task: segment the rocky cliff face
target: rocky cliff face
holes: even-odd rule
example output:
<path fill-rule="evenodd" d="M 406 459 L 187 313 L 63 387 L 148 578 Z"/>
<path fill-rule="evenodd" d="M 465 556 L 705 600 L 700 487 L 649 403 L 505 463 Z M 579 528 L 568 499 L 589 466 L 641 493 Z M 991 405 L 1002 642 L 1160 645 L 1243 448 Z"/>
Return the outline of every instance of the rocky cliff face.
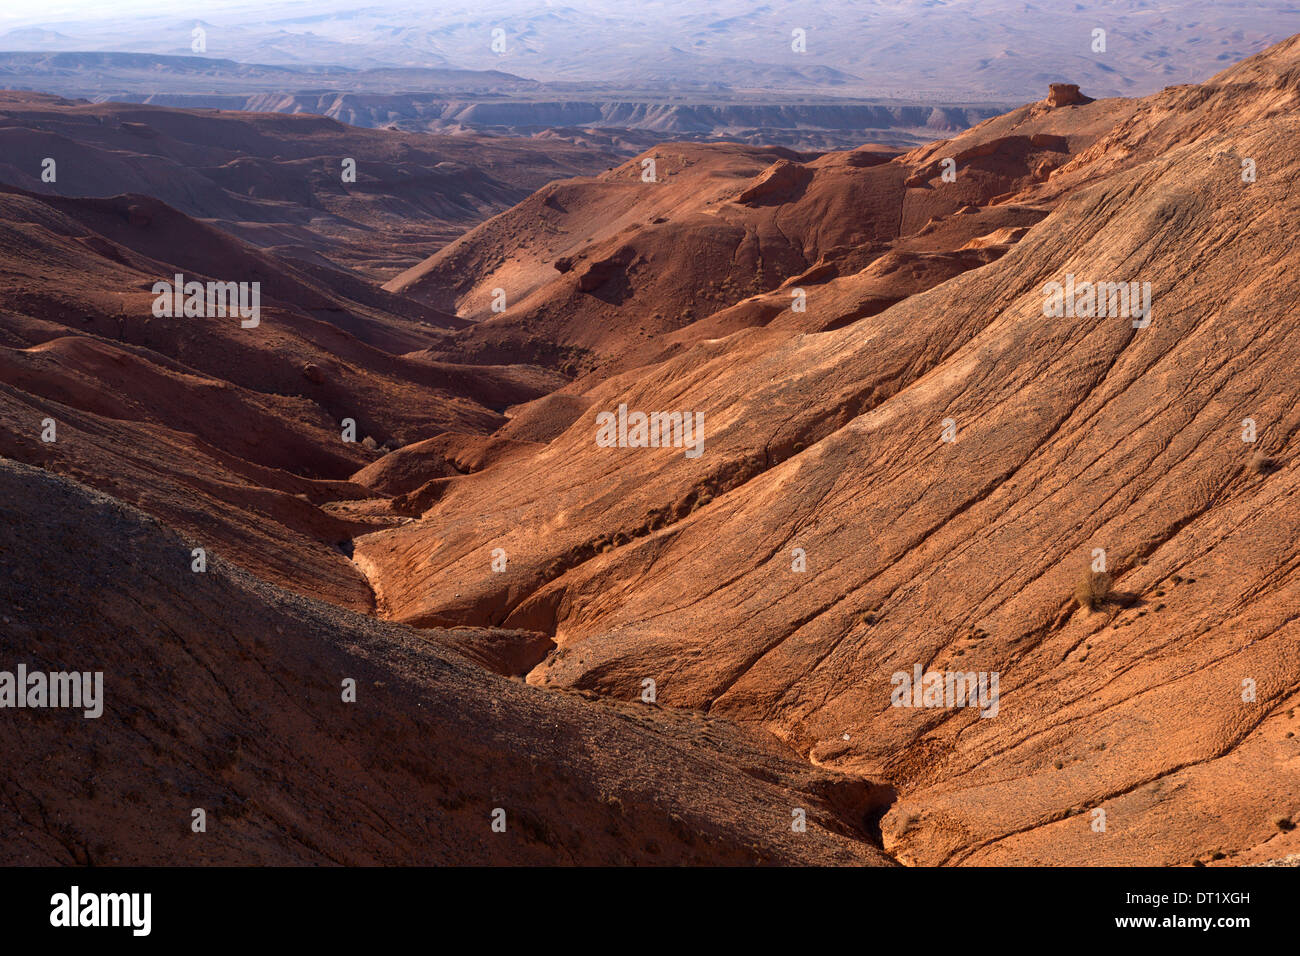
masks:
<path fill-rule="evenodd" d="M 1075 84 L 1053 83 L 1049 89 L 1049 95 L 1046 102 L 1050 107 L 1059 107 L 1073 105 L 1081 105 L 1092 101 L 1092 99 L 1080 93 L 1079 86 Z"/>

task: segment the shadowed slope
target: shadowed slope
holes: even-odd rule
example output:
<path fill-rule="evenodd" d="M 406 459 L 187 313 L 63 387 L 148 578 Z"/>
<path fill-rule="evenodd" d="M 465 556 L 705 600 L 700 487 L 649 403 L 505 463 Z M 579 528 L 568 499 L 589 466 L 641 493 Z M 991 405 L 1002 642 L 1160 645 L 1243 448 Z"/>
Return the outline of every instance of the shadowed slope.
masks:
<path fill-rule="evenodd" d="M 150 195 L 192 216 L 209 220 L 248 243 L 310 260 L 321 257 L 364 274 L 386 278 L 553 179 L 605 169 L 614 161 L 610 153 L 563 143 L 515 137 L 430 135 L 353 127 L 324 116 L 170 108 L 112 103 L 95 104 L 36 93 L 0 91 L 0 181 L 38 192 L 74 196 Z M 55 161 L 56 181 L 44 181 L 46 159 Z M 344 160 L 355 163 L 355 180 L 344 181 Z"/>
<path fill-rule="evenodd" d="M 9 711 L 0 735 L 7 770 L 0 785 L 5 864 L 209 864 L 888 863 L 862 835 L 867 814 L 886 805 L 890 792 L 857 777 L 807 768 L 762 739 L 716 719 L 547 693 L 489 673 L 447 648 L 439 635 L 423 635 L 282 592 L 217 559 L 202 575 L 190 572 L 187 546 L 145 515 L 78 485 L 11 462 L 0 462 L 0 611 L 4 669 L 103 672 L 103 715 L 93 720 L 67 710 Z M 807 833 L 791 831 L 794 808 L 807 811 Z M 191 832 L 194 808 L 206 811 L 206 832 Z M 493 809 L 505 810 L 506 832 L 491 831 Z M 344 680 L 355 680 L 356 703 L 342 703 Z"/>
<path fill-rule="evenodd" d="M 225 553 L 269 580 L 363 611 L 374 606 L 368 584 L 336 546 L 383 521 L 334 517 L 319 508 L 328 502 L 372 495 L 345 479 L 389 447 L 432 437 L 449 429 L 480 435 L 503 424 L 502 408 L 546 394 L 562 381 L 558 375 L 528 368 L 467 370 L 400 353 L 430 341 L 429 321 L 458 321 L 366 287 L 336 270 L 310 268 L 251 247 L 150 198 L 68 199 L 0 189 L 0 453 L 77 477 L 163 518 L 204 546 Z M 240 316 L 155 316 L 153 285 L 181 273 L 189 280 L 259 283 L 262 311 L 256 327 L 242 328 Z M 355 442 L 344 442 L 345 420 L 355 421 Z"/>

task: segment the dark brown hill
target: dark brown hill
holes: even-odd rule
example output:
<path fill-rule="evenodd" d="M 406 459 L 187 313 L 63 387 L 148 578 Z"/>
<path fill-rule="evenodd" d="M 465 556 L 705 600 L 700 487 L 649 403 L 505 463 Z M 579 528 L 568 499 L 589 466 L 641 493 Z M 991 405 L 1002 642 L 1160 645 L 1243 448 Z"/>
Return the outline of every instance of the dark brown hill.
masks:
<path fill-rule="evenodd" d="M 491 634 L 422 634 L 283 592 L 217 558 L 203 574 L 191 573 L 188 545 L 142 513 L 69 481 L 6 460 L 0 463 L 0 641 L 6 669 L 100 672 L 103 715 L 92 720 L 67 710 L 7 711 L 0 736 L 7 771 L 0 783 L 4 865 L 257 864 L 888 864 L 864 836 L 871 814 L 886 807 L 891 792 L 858 777 L 810 768 L 769 741 L 707 716 L 545 692 L 494 674 L 450 649 L 460 640 L 484 641 Z M 193 832 L 194 809 L 205 810 L 206 832 Z M 794 810 L 806 814 L 807 832 L 791 830 Z M 355 703 L 343 703 L 343 681 L 355 681 Z M 505 832 L 492 831 L 493 811 L 504 810 Z"/>
<path fill-rule="evenodd" d="M 151 196 L 193 217 L 208 220 L 255 246 L 307 258 L 317 255 L 368 276 L 386 278 L 554 179 L 597 171 L 614 163 L 611 153 L 561 142 L 483 135 L 433 135 L 353 127 L 324 116 L 84 102 L 35 93 L 0 91 L 0 181 L 33 191 L 75 197 L 136 193 Z M 356 160 L 356 182 L 343 182 L 343 160 Z M 57 182 L 42 181 L 43 162 L 54 158 Z"/>

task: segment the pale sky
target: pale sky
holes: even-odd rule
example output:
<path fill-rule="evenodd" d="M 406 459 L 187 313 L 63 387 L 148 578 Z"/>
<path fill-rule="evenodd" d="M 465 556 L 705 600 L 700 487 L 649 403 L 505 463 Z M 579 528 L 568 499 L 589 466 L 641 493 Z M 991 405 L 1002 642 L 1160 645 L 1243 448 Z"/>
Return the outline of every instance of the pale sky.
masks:
<path fill-rule="evenodd" d="M 230 9 L 254 9 L 260 17 L 320 12 L 342 6 L 358 8 L 406 8 L 435 17 L 440 7 L 461 11 L 488 5 L 460 0 L 357 0 L 353 3 L 343 3 L 338 0 L 40 0 L 36 2 L 21 0 L 0 0 L 0 24 L 7 28 L 22 24 L 52 24 L 59 21 L 120 19 L 145 16 L 175 16 L 186 19 L 203 19 Z M 519 0 L 513 5 L 522 10 L 533 11 L 554 5 L 556 0 Z M 586 0 L 563 0 L 562 5 L 579 9 L 592 5 Z M 636 0 L 616 0 L 612 4 L 607 1 L 604 5 L 617 8 L 622 2 L 634 7 L 647 5 Z M 707 0 L 667 0 L 669 6 L 678 3 L 690 7 Z M 502 6 L 501 0 L 490 5 Z"/>
<path fill-rule="evenodd" d="M 2 0 L 0 4 L 0 23 L 11 25 L 17 22 L 28 23 L 51 23 L 64 20 L 91 19 L 118 19 L 131 16 L 168 15 L 199 19 L 232 7 L 249 6 L 249 0 L 45 0 L 39 3 L 27 4 Z M 310 4 L 310 0 L 271 0 L 267 3 L 258 4 L 258 9 L 264 12 L 269 8 L 291 10 Z"/>

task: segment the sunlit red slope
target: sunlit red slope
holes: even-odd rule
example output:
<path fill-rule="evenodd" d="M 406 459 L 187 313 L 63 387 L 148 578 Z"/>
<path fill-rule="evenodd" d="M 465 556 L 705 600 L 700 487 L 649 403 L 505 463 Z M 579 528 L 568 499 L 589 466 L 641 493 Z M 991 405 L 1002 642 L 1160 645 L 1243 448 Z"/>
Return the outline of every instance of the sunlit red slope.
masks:
<path fill-rule="evenodd" d="M 648 246 L 649 225 L 620 234 L 648 191 L 632 175 L 555 188 L 560 208 L 606 209 L 600 256 L 625 243 L 690 275 L 708 245 L 689 236 L 737 236 L 718 258 L 731 263 L 752 221 L 791 226 L 772 248 L 807 265 L 834 244 L 906 239 L 896 222 L 951 224 L 995 210 L 1038 209 L 1035 221 L 985 222 L 949 252 L 1003 246 L 1001 258 L 951 270 L 883 309 L 862 304 L 881 292 L 882 258 L 806 283 L 810 320 L 784 310 L 753 321 L 714 316 L 720 336 L 685 344 L 664 361 L 585 381 L 520 411 L 501 434 L 551 438 L 544 448 L 426 488 L 420 521 L 358 539 L 355 557 L 374 585 L 381 614 L 414 624 L 490 623 L 547 630 L 559 647 L 528 679 L 632 700 L 644 677 L 656 679 L 664 701 L 767 727 L 816 763 L 887 776 L 902 794 L 884 823 L 885 848 L 910 863 L 1187 863 L 1225 853 L 1231 863 L 1295 852 L 1297 837 L 1275 823 L 1300 811 L 1297 625 L 1300 601 L 1295 435 L 1300 425 L 1300 333 L 1291 305 L 1299 292 L 1292 245 L 1300 41 L 1292 40 L 1197 87 L 1178 87 L 1139 102 L 1027 107 L 943 145 L 849 175 L 914 177 L 889 228 L 871 214 L 798 218 L 799 197 L 759 212 L 693 208 L 662 245 Z M 517 279 L 523 310 L 475 328 L 473 338 L 531 318 L 583 348 L 619 341 L 673 282 L 683 296 L 696 280 L 656 264 L 613 311 L 583 302 L 570 272 L 543 282 L 540 261 L 582 245 L 576 229 L 555 238 L 540 227 L 526 234 L 546 250 L 528 258 L 503 241 L 498 272 L 453 292 L 475 311 L 483 288 Z M 692 410 L 705 416 L 704 453 L 597 446 L 595 415 L 624 403 L 634 410 Z M 914 668 L 1000 673 L 1002 702 L 991 720 L 972 710 L 891 707 L 892 675 Z M 1151 283 L 1155 305 L 1149 328 L 1134 328 L 1129 316 L 1046 317 L 1043 286 L 1066 277 Z M 1012 175 L 949 185 L 929 178 L 936 160 L 960 147 L 973 165 L 1003 154 L 1016 127 L 1069 138 L 1072 118 L 1085 130 L 1049 170 L 1021 161 Z M 1099 548 L 1105 550 L 1116 593 L 1095 612 L 1076 606 L 1074 588 Z M 759 156 L 732 150 L 733 194 L 761 175 Z M 451 249 L 405 287 L 415 294 L 453 261 Z M 509 217 L 540 216 L 546 196 L 479 229 L 503 230 Z M 724 206 L 722 185 L 696 183 L 700 205 Z M 510 556 L 506 572 L 490 570 L 495 548 Z M 804 188 L 807 197 L 833 160 L 826 157 Z M 1241 441 L 1246 418 L 1259 429 L 1256 444 Z M 958 430 L 955 444 L 939 441 L 946 419 Z M 807 571 L 792 570 L 794 548 L 806 551 Z M 1092 828 L 1095 808 L 1107 812 L 1105 832 Z M 926 198 L 909 214 L 912 189 Z"/>

